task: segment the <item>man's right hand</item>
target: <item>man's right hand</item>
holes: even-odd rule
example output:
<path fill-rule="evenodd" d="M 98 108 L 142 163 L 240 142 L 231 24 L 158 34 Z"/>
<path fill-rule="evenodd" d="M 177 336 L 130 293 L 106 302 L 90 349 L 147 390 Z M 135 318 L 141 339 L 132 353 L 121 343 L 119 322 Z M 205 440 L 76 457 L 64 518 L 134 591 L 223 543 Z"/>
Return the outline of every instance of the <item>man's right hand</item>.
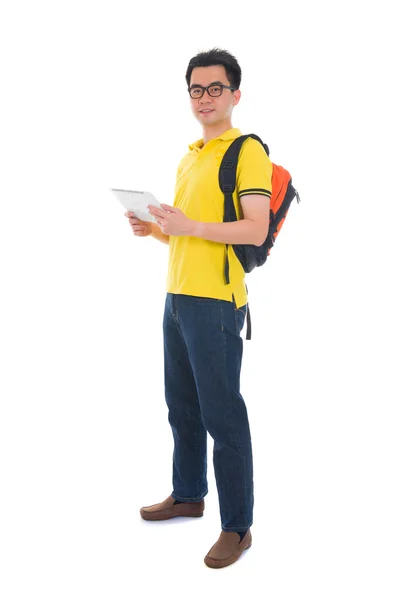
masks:
<path fill-rule="evenodd" d="M 148 236 L 152 234 L 152 222 L 145 221 L 139 220 L 141 219 L 136 218 L 133 212 L 126 212 L 125 215 L 129 220 L 132 230 L 135 236 L 144 237 Z"/>

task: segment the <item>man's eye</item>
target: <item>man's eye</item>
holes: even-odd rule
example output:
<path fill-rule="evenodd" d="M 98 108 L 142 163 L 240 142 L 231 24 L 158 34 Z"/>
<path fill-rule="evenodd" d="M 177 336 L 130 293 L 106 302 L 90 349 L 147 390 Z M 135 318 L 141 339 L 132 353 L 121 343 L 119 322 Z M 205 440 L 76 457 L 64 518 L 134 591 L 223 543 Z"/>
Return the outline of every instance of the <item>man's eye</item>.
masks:
<path fill-rule="evenodd" d="M 221 89 L 220 86 L 213 86 L 211 89 L 212 92 L 214 93 L 218 93 L 220 90 Z"/>
<path fill-rule="evenodd" d="M 201 91 L 201 88 L 192 88 L 192 93 L 198 94 L 196 93 L 201 93 L 202 89 Z"/>

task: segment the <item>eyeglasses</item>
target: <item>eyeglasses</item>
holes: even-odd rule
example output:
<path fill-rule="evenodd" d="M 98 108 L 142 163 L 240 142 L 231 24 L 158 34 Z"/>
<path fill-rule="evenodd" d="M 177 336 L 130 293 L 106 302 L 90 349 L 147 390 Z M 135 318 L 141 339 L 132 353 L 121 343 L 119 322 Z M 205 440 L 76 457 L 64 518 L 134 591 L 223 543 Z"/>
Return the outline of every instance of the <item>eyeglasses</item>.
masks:
<path fill-rule="evenodd" d="M 211 84 L 208 86 L 194 86 L 188 90 L 191 98 L 195 99 L 199 99 L 203 96 L 205 91 L 212 97 L 217 97 L 222 95 L 224 89 L 228 89 L 232 91 L 236 91 L 236 88 L 228 86 L 221 84 Z"/>

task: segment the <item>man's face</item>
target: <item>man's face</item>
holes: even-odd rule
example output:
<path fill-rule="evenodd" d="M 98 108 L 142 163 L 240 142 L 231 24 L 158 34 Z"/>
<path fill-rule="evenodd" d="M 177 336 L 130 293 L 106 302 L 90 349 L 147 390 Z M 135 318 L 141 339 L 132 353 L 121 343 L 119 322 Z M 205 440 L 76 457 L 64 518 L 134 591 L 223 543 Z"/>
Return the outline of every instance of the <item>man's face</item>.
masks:
<path fill-rule="evenodd" d="M 241 93 L 239 90 L 233 91 L 224 88 L 221 96 L 215 97 L 211 97 L 206 90 L 202 97 L 198 99 L 190 98 L 191 106 L 195 118 L 205 127 L 217 124 L 231 118 L 233 108 L 239 101 Z M 225 69 L 221 64 L 216 66 L 202 67 L 194 68 L 191 75 L 190 89 L 196 84 L 204 87 L 213 84 L 221 84 L 230 86 Z"/>

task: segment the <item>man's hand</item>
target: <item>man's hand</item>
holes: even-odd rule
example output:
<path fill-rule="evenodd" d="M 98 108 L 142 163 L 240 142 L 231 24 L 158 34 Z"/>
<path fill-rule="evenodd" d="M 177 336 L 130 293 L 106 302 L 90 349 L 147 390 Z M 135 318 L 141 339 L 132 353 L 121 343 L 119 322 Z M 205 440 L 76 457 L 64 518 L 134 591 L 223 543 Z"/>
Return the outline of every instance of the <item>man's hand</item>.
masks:
<path fill-rule="evenodd" d="M 155 217 L 162 232 L 167 235 L 180 236 L 193 236 L 196 229 L 197 222 L 185 216 L 181 210 L 162 203 L 162 210 L 150 205 L 148 207 L 150 214 Z"/>
<path fill-rule="evenodd" d="M 134 216 L 134 212 L 129 211 L 124 214 L 129 219 L 129 223 L 135 236 L 146 237 L 152 234 L 151 222 L 143 221 Z"/>

